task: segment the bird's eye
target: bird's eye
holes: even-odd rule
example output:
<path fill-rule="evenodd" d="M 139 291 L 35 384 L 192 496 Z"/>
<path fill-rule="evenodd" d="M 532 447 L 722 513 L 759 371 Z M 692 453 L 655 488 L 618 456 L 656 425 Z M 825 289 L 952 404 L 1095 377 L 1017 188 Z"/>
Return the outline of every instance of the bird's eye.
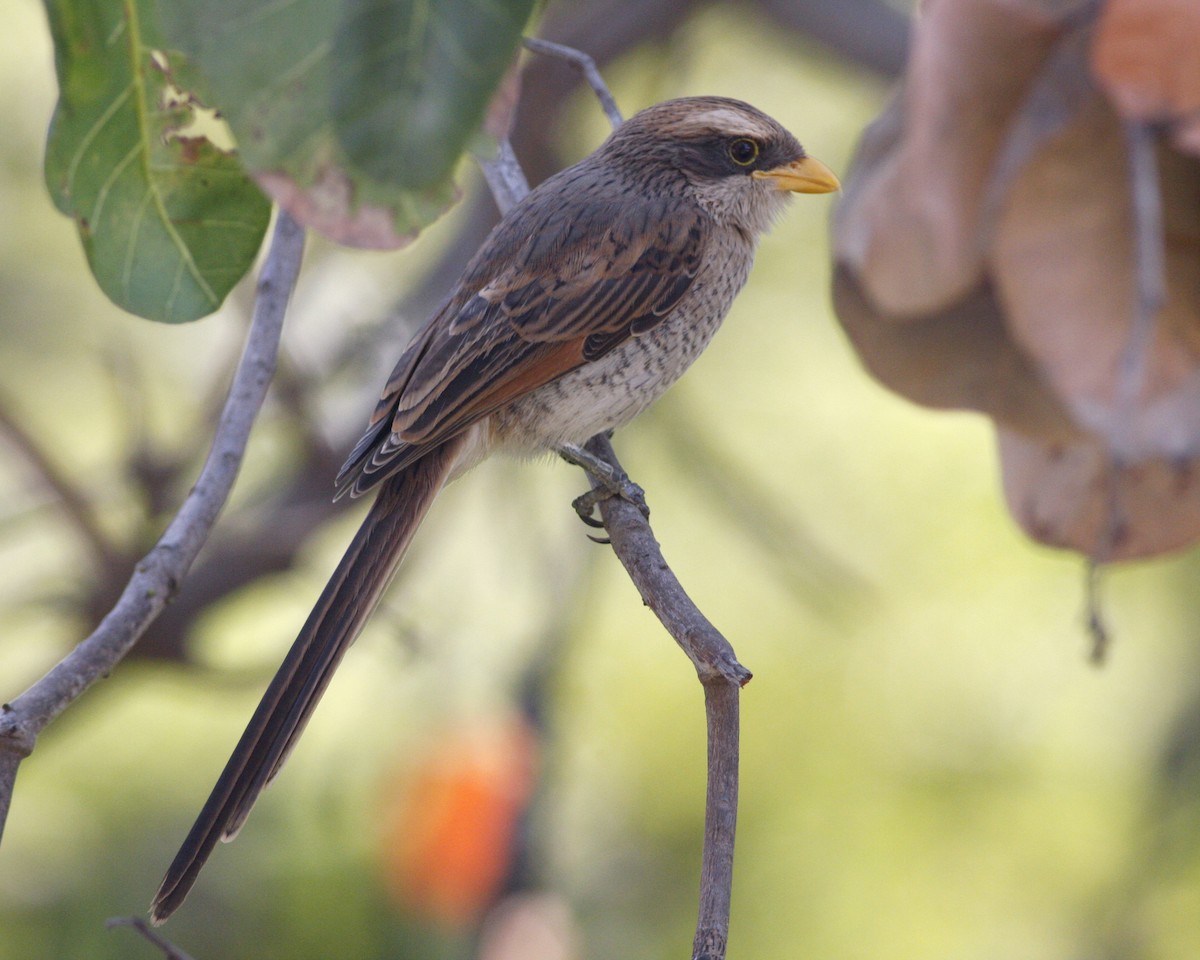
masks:
<path fill-rule="evenodd" d="M 740 166 L 749 166 L 759 157 L 759 146 L 754 140 L 747 138 L 738 138 L 729 143 L 728 152 L 731 159 Z"/>

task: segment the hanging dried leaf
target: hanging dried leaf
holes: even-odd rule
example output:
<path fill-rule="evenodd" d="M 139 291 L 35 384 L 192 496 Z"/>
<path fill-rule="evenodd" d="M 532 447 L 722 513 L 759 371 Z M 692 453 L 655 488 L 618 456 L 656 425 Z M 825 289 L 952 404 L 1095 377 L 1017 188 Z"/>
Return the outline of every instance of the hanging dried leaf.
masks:
<path fill-rule="evenodd" d="M 1011 512 L 1029 536 L 1045 544 L 1078 550 L 1101 561 L 1147 556 L 1187 546 L 1200 536 L 1200 473 L 1194 460 L 1144 461 L 1136 465 L 1117 465 L 1100 441 L 1085 439 L 1063 444 L 1047 443 L 1000 427 L 999 442 L 1004 490 Z"/>
<path fill-rule="evenodd" d="M 1069 2 L 928 2 L 917 25 L 916 53 L 905 85 L 864 138 L 835 221 L 834 307 L 867 368 L 892 388 L 925 405 L 980 410 L 998 421 L 1006 493 L 1015 515 L 1032 537 L 1108 560 L 1171 550 L 1200 537 L 1200 487 L 1192 479 L 1200 438 L 1200 164 L 1149 129 L 1121 118 L 1130 95 L 1113 100 L 1093 74 L 1092 62 L 1112 62 L 1096 52 L 1096 7 Z M 1141 92 L 1138 103 L 1179 110 L 1190 88 L 1190 68 L 1171 68 L 1154 99 Z M 1168 58 L 1178 41 L 1153 17 L 1141 37 Z M 1123 68 L 1104 82 L 1147 86 L 1148 71 Z"/>
<path fill-rule="evenodd" d="M 836 235 L 838 257 L 854 267 L 868 296 L 886 316 L 902 319 L 940 310 L 967 295 L 982 279 L 982 252 L 979 242 L 983 201 L 996 152 L 1038 66 L 1062 30 L 1054 20 L 986 0 L 928 3 L 916 31 L 903 92 L 868 133 L 862 158 L 871 162 L 855 168 Z"/>
<path fill-rule="evenodd" d="M 1133 332 L 1137 288 L 1134 214 L 1121 126 L 1105 100 L 1098 95 L 1072 125 L 1038 154 L 1012 189 L 997 232 L 992 265 L 1013 335 L 1024 352 L 1034 358 L 1056 394 L 1064 399 L 1078 425 L 1106 439 L 1111 452 L 1129 462 L 1161 455 L 1182 456 L 1200 450 L 1200 302 L 1195 295 L 1200 278 L 1200 261 L 1180 236 L 1169 237 L 1167 299 L 1137 360 L 1141 385 L 1130 407 L 1120 392 L 1121 369 Z M 1186 210 L 1179 193 L 1194 190 L 1195 167 L 1187 179 L 1177 174 L 1163 183 L 1166 209 Z M 1187 163 L 1177 156 L 1166 160 L 1176 169 Z"/>
<path fill-rule="evenodd" d="M 1066 440 L 1079 434 L 1059 399 L 1047 387 L 1028 358 L 1017 349 L 1004 326 L 1004 317 L 990 287 L 985 284 L 960 302 L 939 313 L 912 319 L 901 325 L 875 310 L 849 269 L 843 266 L 836 270 L 833 293 L 835 307 L 840 320 L 864 363 L 874 376 L 909 399 L 931 407 L 974 410 L 990 414 L 1000 421 L 1049 439 Z"/>

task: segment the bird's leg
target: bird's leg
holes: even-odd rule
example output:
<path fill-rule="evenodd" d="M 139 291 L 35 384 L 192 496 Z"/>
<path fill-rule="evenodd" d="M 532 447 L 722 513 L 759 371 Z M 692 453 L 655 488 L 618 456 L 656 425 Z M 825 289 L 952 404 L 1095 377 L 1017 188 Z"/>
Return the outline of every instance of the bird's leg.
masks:
<path fill-rule="evenodd" d="M 600 501 L 613 497 L 619 497 L 635 505 L 648 519 L 649 513 L 643 489 L 631 480 L 625 472 L 576 445 L 565 443 L 556 447 L 556 452 L 566 461 L 584 469 L 598 485 L 574 500 L 572 506 L 583 521 L 590 526 L 600 528 L 604 525 L 592 516 L 595 507 Z"/>

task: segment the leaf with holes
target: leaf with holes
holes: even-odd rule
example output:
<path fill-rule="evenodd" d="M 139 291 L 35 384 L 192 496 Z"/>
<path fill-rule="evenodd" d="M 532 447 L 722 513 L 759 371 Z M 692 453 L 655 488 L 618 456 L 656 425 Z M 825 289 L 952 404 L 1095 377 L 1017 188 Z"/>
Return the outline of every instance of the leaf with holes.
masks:
<path fill-rule="evenodd" d="M 97 0 L 49 0 L 47 7 L 55 48 L 60 97 L 49 132 L 45 168 L 47 184 L 57 208 L 75 220 L 90 265 L 100 287 L 117 305 L 140 316 L 167 322 L 191 321 L 214 311 L 252 263 L 267 227 L 269 202 L 243 172 L 237 159 L 205 138 L 184 133 L 195 118 L 195 103 L 172 83 L 169 64 L 155 20 L 155 7 L 147 0 L 128 0 L 122 4 Z"/>
<path fill-rule="evenodd" d="M 1005 492 L 1013 513 L 1030 537 L 1107 561 L 1150 556 L 1200 540 L 1200 229 L 1200 166 L 1186 125 L 1157 124 L 1163 119 L 1191 120 L 1200 99 L 1200 59 L 1194 55 L 1200 22 L 1192 0 L 1115 0 L 1103 5 L 1061 0 L 931 2 L 919 22 L 905 87 L 865 135 L 836 216 L 834 302 L 840 319 L 865 365 L 887 385 L 922 404 L 984 411 L 997 422 Z M 1125 122 L 1131 117 L 1156 124 L 1148 130 Z"/>
<path fill-rule="evenodd" d="M 487 109 L 516 55 L 522 30 L 535 4 L 531 0 L 174 0 L 162 8 L 164 31 L 203 76 L 205 99 L 219 108 L 235 135 L 246 167 L 268 194 L 300 221 L 338 242 L 360 247 L 387 248 L 402 246 L 443 213 L 458 195 L 452 177 L 461 155 L 478 140 Z"/>

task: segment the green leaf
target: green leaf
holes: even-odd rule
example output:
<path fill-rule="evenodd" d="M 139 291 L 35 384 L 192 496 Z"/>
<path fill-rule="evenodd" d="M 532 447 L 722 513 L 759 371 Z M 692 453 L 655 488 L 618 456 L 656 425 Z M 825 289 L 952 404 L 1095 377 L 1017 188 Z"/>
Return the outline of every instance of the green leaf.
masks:
<path fill-rule="evenodd" d="M 514 56 L 535 0 L 171 0 L 162 7 L 164 30 L 203 75 L 204 97 L 218 107 L 234 133 L 245 164 L 266 191 L 297 218 L 340 242 L 369 247 L 399 247 L 442 213 L 457 196 L 452 177 L 457 162 L 478 131 L 489 104 Z"/>
<path fill-rule="evenodd" d="M 414 189 L 449 176 L 473 132 L 480 124 L 489 101 L 510 62 L 531 4 L 470 0 L 348 0 L 332 48 L 334 120 L 341 144 L 351 159 L 372 176 Z"/>
<path fill-rule="evenodd" d="M 252 264 L 269 220 L 270 205 L 234 158 L 204 138 L 181 133 L 194 118 L 193 103 L 171 85 L 169 71 L 179 60 L 164 53 L 152 0 L 47 0 L 60 92 L 47 143 L 45 174 L 56 207 L 75 219 L 91 269 L 104 293 L 122 308 L 151 319 L 172 322 L 192 320 L 212 312 Z"/>

